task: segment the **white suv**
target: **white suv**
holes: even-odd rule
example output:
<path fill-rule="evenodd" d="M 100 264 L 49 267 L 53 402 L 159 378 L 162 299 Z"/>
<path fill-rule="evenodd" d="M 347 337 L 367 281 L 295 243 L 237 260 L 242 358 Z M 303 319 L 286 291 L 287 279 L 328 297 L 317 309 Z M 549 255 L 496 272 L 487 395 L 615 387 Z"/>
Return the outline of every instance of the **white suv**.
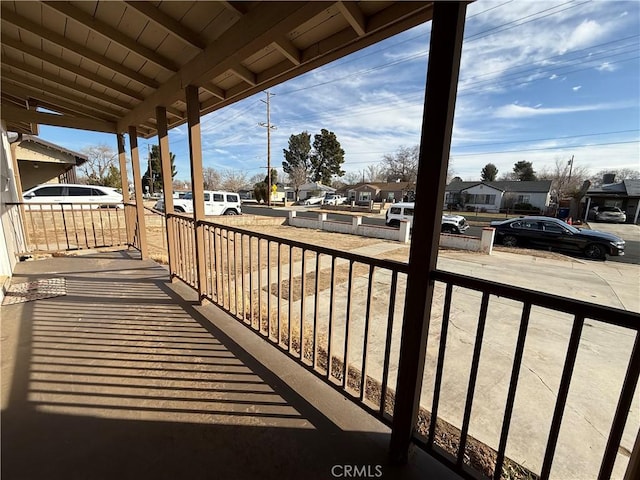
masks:
<path fill-rule="evenodd" d="M 414 202 L 402 202 L 391 205 L 386 212 L 386 226 L 399 227 L 402 220 L 406 220 L 412 225 L 415 205 Z M 467 230 L 469 226 L 464 217 L 459 215 L 443 215 L 441 233 L 460 234 Z"/>
<path fill-rule="evenodd" d="M 44 184 L 33 188 L 23 193 L 25 204 L 52 204 L 42 207 L 46 209 L 71 208 L 75 209 L 86 208 L 97 209 L 95 208 L 108 207 L 123 208 L 123 196 L 114 188 L 102 186 L 71 184 Z"/>

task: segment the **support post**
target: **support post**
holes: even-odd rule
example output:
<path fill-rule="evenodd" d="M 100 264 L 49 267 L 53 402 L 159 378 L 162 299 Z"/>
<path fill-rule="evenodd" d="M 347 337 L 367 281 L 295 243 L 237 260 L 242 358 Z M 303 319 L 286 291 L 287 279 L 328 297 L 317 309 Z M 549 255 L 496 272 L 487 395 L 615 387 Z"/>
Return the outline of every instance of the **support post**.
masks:
<path fill-rule="evenodd" d="M 148 253 L 146 233 L 145 216 L 143 200 L 140 163 L 139 162 L 139 151 L 137 139 L 137 130 L 135 126 L 129 126 L 129 139 L 131 152 L 132 170 L 135 194 L 136 214 L 138 229 L 138 234 L 141 256 L 143 260 L 148 258 Z M 132 236 L 136 233 L 133 231 Z"/>
<path fill-rule="evenodd" d="M 173 230 L 174 223 L 169 221 L 168 214 L 174 213 L 173 194 L 173 181 L 169 145 L 167 122 L 166 107 L 158 106 L 156 109 L 156 114 L 158 137 L 158 145 L 161 162 L 161 171 L 163 187 L 163 192 L 165 216 L 165 228 L 167 239 L 167 251 L 170 276 L 172 278 L 175 271 L 175 250 Z"/>
<path fill-rule="evenodd" d="M 21 230 L 22 236 L 21 240 L 24 242 L 23 249 L 26 252 L 29 248 L 30 242 L 29 229 L 24 227 L 27 221 L 26 216 L 26 211 L 24 203 L 22 182 L 19 167 L 16 150 L 18 141 L 10 144 L 10 151 L 13 171 L 16 188 L 16 193 L 17 197 L 16 201 L 20 203 L 19 207 L 21 223 Z M 31 216 L 31 209 L 30 214 Z"/>
<path fill-rule="evenodd" d="M 133 245 L 133 229 L 131 224 L 130 226 L 129 215 L 125 204 L 129 201 L 128 176 L 126 166 L 126 157 L 124 135 L 122 134 L 116 134 L 117 140 L 118 157 L 121 179 L 121 184 L 123 200 L 126 235 L 127 245 Z"/>
<path fill-rule="evenodd" d="M 200 109 L 198 94 L 198 86 L 188 85 L 185 89 L 187 108 L 188 131 L 193 209 L 193 214 L 195 225 L 195 254 L 199 299 L 202 303 L 206 286 L 205 256 L 204 247 L 204 233 L 203 226 L 199 224 L 205 219 L 204 204 L 204 189 L 201 140 Z"/>
<path fill-rule="evenodd" d="M 424 370 L 427 340 L 434 287 L 433 271 L 436 267 L 441 226 L 441 219 L 448 163 L 466 8 L 466 2 L 434 2 L 429 58 L 416 190 L 418 195 L 416 200 L 407 279 L 407 291 L 402 330 L 397 384 L 390 447 L 390 461 L 400 465 L 407 462 L 409 448 L 418 413 Z"/>

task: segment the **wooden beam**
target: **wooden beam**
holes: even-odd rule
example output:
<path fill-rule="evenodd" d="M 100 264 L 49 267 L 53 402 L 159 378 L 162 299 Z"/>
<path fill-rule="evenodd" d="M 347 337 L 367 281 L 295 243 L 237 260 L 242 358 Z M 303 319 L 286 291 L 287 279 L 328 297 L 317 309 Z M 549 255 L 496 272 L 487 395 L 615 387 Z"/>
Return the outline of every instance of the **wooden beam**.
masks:
<path fill-rule="evenodd" d="M 148 87 L 155 89 L 159 86 L 158 82 L 116 62 L 107 58 L 103 55 L 84 46 L 80 45 L 57 33 L 20 16 L 7 8 L 1 8 L 1 20 L 7 22 L 14 26 L 29 32 L 39 37 L 43 40 L 48 41 L 73 52 L 106 68 Z"/>
<path fill-rule="evenodd" d="M 188 133 L 189 143 L 193 213 L 195 225 L 195 254 L 198 283 L 198 290 L 200 302 L 204 299 L 206 288 L 206 276 L 204 242 L 204 234 L 203 227 L 198 223 L 205 220 L 204 190 L 200 114 L 200 106 L 198 96 L 198 86 L 190 85 L 185 88 L 185 95 L 187 103 Z"/>
<path fill-rule="evenodd" d="M 38 49 L 29 46 L 2 33 L 1 40 L 2 46 L 13 48 L 19 52 L 26 54 L 50 64 L 56 67 L 79 76 L 103 86 L 123 95 L 142 101 L 144 97 L 140 92 L 133 90 L 85 69 Z M 5 56 L 5 63 L 8 58 Z"/>
<path fill-rule="evenodd" d="M 179 110 L 179 109 L 172 107 L 166 107 L 165 109 L 167 114 L 168 114 L 176 118 L 183 119 L 185 118 L 186 113 Z"/>
<path fill-rule="evenodd" d="M 96 19 L 91 15 L 67 2 L 55 1 L 43 1 L 42 3 L 50 8 L 59 12 L 68 18 L 73 20 L 79 24 L 102 36 L 106 39 L 123 47 L 138 56 L 168 71 L 173 72 L 179 70 L 179 66 L 171 60 L 166 58 L 149 48 L 142 45 L 134 39 L 125 35 L 119 30 Z"/>
<path fill-rule="evenodd" d="M 133 107 L 129 103 L 119 100 L 105 93 L 97 91 L 94 89 L 80 85 L 74 82 L 58 76 L 54 77 L 49 73 L 30 65 L 24 63 L 20 63 L 16 61 L 5 57 L 3 63 L 11 67 L 36 76 L 43 78 L 72 90 L 80 92 L 125 110 L 131 109 Z"/>
<path fill-rule="evenodd" d="M 156 107 L 156 116 L 158 128 L 158 146 L 161 165 L 165 214 L 165 220 L 169 271 L 171 279 L 176 270 L 175 267 L 176 249 L 174 233 L 174 221 L 168 218 L 167 214 L 174 213 L 173 192 L 173 183 L 172 170 L 170 158 L 169 142 L 166 109 L 163 107 Z"/>
<path fill-rule="evenodd" d="M 283 37 L 275 41 L 273 44 L 276 49 L 295 65 L 300 65 L 301 61 L 301 53 L 299 49 L 288 39 Z"/>
<path fill-rule="evenodd" d="M 136 126 L 130 126 L 128 130 L 131 155 L 134 189 L 134 193 L 136 208 L 137 227 L 138 237 L 140 245 L 141 259 L 144 260 L 148 258 L 148 253 L 146 233 L 145 213 L 144 209 L 141 176 L 141 171 Z"/>
<path fill-rule="evenodd" d="M 467 2 L 454 2 L 436 2 L 434 8 L 429 53 L 428 67 L 416 190 L 422 192 L 416 201 L 408 267 L 406 294 L 402 327 L 396 391 L 389 450 L 392 463 L 406 464 L 420 405 L 429 330 L 435 284 L 433 274 L 437 263 L 441 218 L 454 115 Z M 462 436 L 461 445 L 467 440 Z"/>
<path fill-rule="evenodd" d="M 148 1 L 126 1 L 125 3 L 130 7 L 136 10 L 150 20 L 173 36 L 179 39 L 189 45 L 202 50 L 206 47 L 206 42 L 196 33 L 185 26 L 177 20 L 161 11 Z"/>
<path fill-rule="evenodd" d="M 32 88 L 37 92 L 42 91 L 48 93 L 54 97 L 60 97 L 68 101 L 67 104 L 73 103 L 77 104 L 79 108 L 90 109 L 102 113 L 102 118 L 109 117 L 116 119 L 122 115 L 122 112 L 111 109 L 104 105 L 95 102 L 89 99 L 69 94 L 45 83 L 40 83 L 25 76 L 14 73 L 3 69 L 1 72 L 3 79 L 10 80 L 18 83 L 24 86 Z M 39 94 L 34 92 L 32 96 L 37 99 Z"/>
<path fill-rule="evenodd" d="M 124 134 L 116 133 L 117 140 L 117 144 L 118 158 L 120 170 L 121 178 L 121 184 L 123 199 L 125 203 L 129 201 L 129 192 L 128 175 L 126 165 L 126 152 L 125 147 Z M 129 239 L 129 235 L 127 235 L 127 239 Z"/>
<path fill-rule="evenodd" d="M 257 82 L 256 75 L 255 73 L 251 71 L 247 68 L 240 64 L 230 67 L 229 71 L 237 77 L 244 81 L 252 86 L 255 86 Z"/>
<path fill-rule="evenodd" d="M 4 105 L 1 112 L 2 118 L 8 121 L 24 122 L 86 130 L 109 133 L 117 133 L 117 127 L 115 122 L 101 121 L 88 118 L 71 117 L 60 115 L 51 114 L 21 109 L 8 105 Z"/>
<path fill-rule="evenodd" d="M 246 13 L 246 9 L 243 5 L 243 2 L 239 2 L 225 1 L 224 0 L 219 2 L 228 10 L 234 13 L 238 16 L 242 16 Z"/>
<path fill-rule="evenodd" d="M 225 72 L 238 63 L 239 59 L 246 58 L 254 52 L 271 44 L 276 38 L 280 38 L 284 31 L 292 30 L 310 18 L 326 9 L 329 4 L 325 2 L 281 2 L 277 10 L 267 2 L 259 4 L 236 22 L 233 26 L 193 59 L 119 122 L 120 127 L 135 124 L 145 117 L 159 105 L 169 106 L 182 97 L 182 89 L 184 85 L 200 85 Z"/>
<path fill-rule="evenodd" d="M 339 1 L 337 4 L 338 9 L 354 30 L 358 36 L 364 36 L 366 33 L 366 19 L 364 15 L 357 5 L 357 2 L 343 1 Z"/>
<path fill-rule="evenodd" d="M 223 100 L 226 98 L 226 91 L 212 83 L 213 82 L 205 82 L 204 84 L 200 86 L 200 87 L 213 95 L 213 96 Z"/>

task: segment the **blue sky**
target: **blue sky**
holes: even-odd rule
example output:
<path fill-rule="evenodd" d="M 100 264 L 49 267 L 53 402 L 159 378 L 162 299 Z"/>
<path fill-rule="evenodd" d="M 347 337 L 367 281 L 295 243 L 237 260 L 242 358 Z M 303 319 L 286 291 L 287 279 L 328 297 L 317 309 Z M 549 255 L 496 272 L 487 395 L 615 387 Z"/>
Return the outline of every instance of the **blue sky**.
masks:
<path fill-rule="evenodd" d="M 451 153 L 454 173 L 466 180 L 478 180 L 482 167 L 490 161 L 504 174 L 519 160 L 532 161 L 536 170 L 574 156 L 576 164 L 595 172 L 608 168 L 640 168 L 640 1 L 487 1 L 479 0 L 468 7 Z M 306 130 L 313 135 L 323 128 L 334 131 L 345 152 L 344 171 L 361 172 L 369 165 L 378 164 L 385 153 L 392 153 L 400 147 L 419 144 L 430 27 L 430 22 L 271 89 L 271 122 L 278 128 L 271 133 L 271 163 L 281 171 L 283 148 L 287 148 L 289 136 Z M 264 92 L 202 118 L 203 166 L 246 172 L 248 178 L 266 170 L 266 130 L 258 124 L 267 121 Z M 99 143 L 117 147 L 113 135 L 42 126 L 40 137 L 74 150 Z M 170 150 L 176 154 L 177 179 L 190 178 L 186 129 L 184 125 L 170 132 Z M 156 139 L 138 140 L 143 152 Z"/>

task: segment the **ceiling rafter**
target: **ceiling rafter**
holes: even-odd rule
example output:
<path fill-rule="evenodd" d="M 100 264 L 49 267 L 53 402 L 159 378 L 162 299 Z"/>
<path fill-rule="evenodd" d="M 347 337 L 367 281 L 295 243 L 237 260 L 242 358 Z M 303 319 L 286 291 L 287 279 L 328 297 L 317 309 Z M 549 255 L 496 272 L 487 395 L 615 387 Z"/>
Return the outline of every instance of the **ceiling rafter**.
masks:
<path fill-rule="evenodd" d="M 291 31 L 306 20 L 327 8 L 327 2 L 311 2 L 303 4 L 288 2 L 279 3 L 277 12 L 266 2 L 258 5 L 241 18 L 227 31 L 189 62 L 185 66 L 119 122 L 119 128 L 125 131 L 129 125 L 135 125 L 141 118 L 145 118 L 149 112 L 155 111 L 155 107 L 171 104 L 184 96 L 183 88 L 190 84 L 199 85 L 223 73 L 261 47 L 266 47 L 285 32 Z"/>
<path fill-rule="evenodd" d="M 69 94 L 58 89 L 43 82 L 39 83 L 25 76 L 14 73 L 3 69 L 1 72 L 3 79 L 9 80 L 34 89 L 36 92 L 41 91 L 58 98 L 62 96 L 67 100 L 80 106 L 88 108 L 104 114 L 117 119 L 121 114 L 119 111 L 113 110 L 101 104 L 95 102 L 86 98 L 81 97 Z M 38 101 L 38 94 L 35 93 L 31 95 Z"/>
<path fill-rule="evenodd" d="M 115 122 L 97 120 L 90 118 L 83 118 L 52 114 L 17 108 L 10 105 L 3 105 L 3 115 L 15 122 L 22 122 L 48 125 L 111 133 L 117 133 L 117 127 Z"/>
<path fill-rule="evenodd" d="M 206 47 L 206 42 L 199 35 L 183 25 L 172 17 L 166 14 L 147 1 L 125 1 L 126 4 L 140 13 L 172 35 L 189 45 L 197 48 L 201 50 Z"/>
<path fill-rule="evenodd" d="M 291 41 L 284 37 L 283 37 L 273 42 L 274 47 L 282 54 L 292 63 L 297 66 L 301 64 L 301 52 Z"/>
<path fill-rule="evenodd" d="M 243 4 L 243 2 L 223 1 L 219 2 L 228 10 L 234 13 L 238 16 L 242 16 L 243 15 L 247 12 L 246 8 Z"/>
<path fill-rule="evenodd" d="M 116 62 L 105 57 L 97 52 L 76 43 L 57 33 L 43 27 L 25 18 L 6 8 L 1 8 L 1 20 L 11 24 L 19 28 L 29 32 L 43 39 L 73 52 L 117 73 L 148 87 L 156 89 L 160 86 L 158 82 Z"/>
<path fill-rule="evenodd" d="M 247 68 L 242 65 L 238 64 L 230 68 L 229 71 L 234 75 L 252 86 L 255 86 L 257 82 L 256 74 Z"/>
<path fill-rule="evenodd" d="M 343 16 L 359 36 L 364 36 L 366 33 L 366 20 L 365 16 L 358 6 L 356 2 L 344 1 L 339 1 L 337 4 L 339 10 Z"/>
<path fill-rule="evenodd" d="M 31 56 L 63 70 L 70 72 L 122 94 L 137 100 L 143 100 L 144 96 L 140 93 L 80 67 L 36 48 L 31 47 L 10 37 L 3 33 L 1 37 L 1 42 L 3 46 L 7 46 L 20 52 Z M 129 104 L 128 108 L 132 107 Z"/>
<path fill-rule="evenodd" d="M 226 97 L 226 91 L 223 89 L 217 86 L 211 82 L 206 82 L 200 86 L 202 88 L 211 94 L 219 99 L 224 100 Z"/>
<path fill-rule="evenodd" d="M 145 47 L 132 38 L 125 35 L 120 31 L 96 19 L 91 15 L 76 7 L 67 2 L 53 1 L 44 1 L 43 4 L 50 8 L 59 12 L 83 26 L 100 35 L 106 39 L 123 47 L 141 58 L 169 71 L 174 72 L 178 70 L 179 66 L 171 60 L 166 58 L 150 48 Z"/>
<path fill-rule="evenodd" d="M 45 72 L 38 68 L 27 64 L 17 62 L 13 60 L 5 59 L 4 63 L 11 67 L 33 75 L 41 77 L 73 90 L 80 92 L 120 108 L 127 111 L 132 106 L 127 102 L 121 101 L 107 94 L 85 86 L 80 85 L 72 81 L 66 80 L 60 77 L 52 77 Z"/>

